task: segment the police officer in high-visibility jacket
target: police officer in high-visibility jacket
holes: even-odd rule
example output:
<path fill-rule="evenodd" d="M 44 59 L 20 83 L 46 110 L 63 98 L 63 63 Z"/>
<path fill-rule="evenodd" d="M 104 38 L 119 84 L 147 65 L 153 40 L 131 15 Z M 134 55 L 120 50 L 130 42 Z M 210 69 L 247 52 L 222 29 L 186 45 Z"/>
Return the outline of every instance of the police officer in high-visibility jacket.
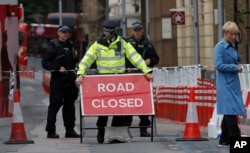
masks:
<path fill-rule="evenodd" d="M 83 58 L 79 64 L 79 68 L 77 72 L 78 78 L 77 76 L 76 82 L 78 85 L 81 84 L 82 80 L 83 79 L 87 69 L 91 67 L 91 66 L 95 61 L 98 74 L 110 74 L 125 73 L 125 61 L 126 57 L 136 68 L 143 70 L 142 71 L 149 80 L 151 80 L 154 78 L 151 74 L 152 70 L 148 67 L 142 57 L 137 52 L 132 45 L 121 37 L 117 35 L 118 21 L 114 20 L 107 20 L 102 23 L 103 29 L 103 33 L 102 37 L 96 40 L 89 48 Z M 96 124 L 98 128 L 97 140 L 100 144 L 104 142 L 104 128 L 107 124 L 108 116 L 99 116 Z M 120 120 L 118 124 L 116 121 L 120 119 L 114 119 L 120 116 L 114 116 L 112 126 L 123 126 Z"/>

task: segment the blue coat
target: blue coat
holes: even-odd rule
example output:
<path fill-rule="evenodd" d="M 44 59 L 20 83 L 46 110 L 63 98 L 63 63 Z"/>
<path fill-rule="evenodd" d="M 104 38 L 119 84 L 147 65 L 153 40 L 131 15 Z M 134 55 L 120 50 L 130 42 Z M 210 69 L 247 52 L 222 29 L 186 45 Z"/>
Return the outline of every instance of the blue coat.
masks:
<path fill-rule="evenodd" d="M 240 61 L 240 57 L 237 50 L 235 45 L 233 43 L 231 46 L 224 40 L 226 39 L 222 39 L 221 41 L 217 43 L 214 49 L 214 59 L 216 70 L 216 93 L 217 109 L 217 113 L 219 114 L 230 115 L 241 115 L 245 114 L 244 104 L 243 102 L 241 90 L 240 82 L 237 70 Z"/>

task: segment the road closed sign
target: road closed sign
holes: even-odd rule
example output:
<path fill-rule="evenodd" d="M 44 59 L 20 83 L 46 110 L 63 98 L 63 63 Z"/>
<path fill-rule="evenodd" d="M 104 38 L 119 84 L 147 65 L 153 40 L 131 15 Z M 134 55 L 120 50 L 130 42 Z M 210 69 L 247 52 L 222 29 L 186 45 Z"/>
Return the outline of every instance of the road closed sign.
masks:
<path fill-rule="evenodd" d="M 155 114 L 154 110 L 152 90 L 152 86 L 150 81 L 142 74 L 119 74 L 115 75 L 88 75 L 84 77 L 80 91 L 81 91 L 81 108 L 83 116 L 91 116 L 114 115 L 153 115 Z"/>

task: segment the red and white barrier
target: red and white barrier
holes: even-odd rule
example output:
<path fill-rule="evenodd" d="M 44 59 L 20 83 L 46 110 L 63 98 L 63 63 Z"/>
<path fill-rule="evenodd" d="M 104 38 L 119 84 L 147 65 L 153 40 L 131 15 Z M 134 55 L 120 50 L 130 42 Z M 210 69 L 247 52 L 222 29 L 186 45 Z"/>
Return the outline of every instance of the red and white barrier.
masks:
<path fill-rule="evenodd" d="M 188 93 L 189 87 L 185 86 L 158 86 L 157 91 L 154 96 L 156 101 L 157 101 L 156 106 L 157 112 L 156 116 L 159 118 L 170 120 L 179 123 L 184 123 L 185 121 L 187 109 L 188 99 Z M 207 127 L 209 121 L 212 116 L 213 111 L 215 103 L 216 96 L 215 91 L 215 87 L 211 86 L 202 86 L 198 87 L 194 87 L 197 101 L 196 102 L 199 121 L 199 125 L 202 126 Z"/>
<path fill-rule="evenodd" d="M 47 75 L 45 71 L 42 71 L 42 85 L 43 89 L 45 92 L 45 93 L 49 94 L 50 92 L 50 76 L 48 76 L 48 73 Z"/>
<path fill-rule="evenodd" d="M 243 118 L 245 118 L 250 119 L 250 90 L 243 90 L 242 92 L 242 96 L 244 104 L 245 109 L 246 111 L 246 115 L 243 116 Z"/>
<path fill-rule="evenodd" d="M 19 74 L 21 78 L 35 79 L 33 78 L 35 78 L 35 74 L 34 70 L 35 68 L 31 66 L 25 66 L 19 65 Z"/>

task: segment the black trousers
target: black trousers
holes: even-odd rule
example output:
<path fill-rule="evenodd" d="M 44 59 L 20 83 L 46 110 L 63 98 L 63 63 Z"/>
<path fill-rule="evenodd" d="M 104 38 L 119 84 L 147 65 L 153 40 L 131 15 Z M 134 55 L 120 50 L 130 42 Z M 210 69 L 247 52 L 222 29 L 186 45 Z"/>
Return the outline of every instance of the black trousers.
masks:
<path fill-rule="evenodd" d="M 140 119 L 139 126 L 150 126 L 151 122 L 150 123 L 149 116 L 147 115 L 140 115 L 139 117 Z"/>
<path fill-rule="evenodd" d="M 124 120 L 124 116 L 113 116 L 113 117 L 112 121 L 111 126 L 121 127 L 119 126 L 127 126 L 126 122 Z M 108 116 L 98 116 L 97 124 L 96 122 L 97 127 L 106 127 L 107 125 L 108 120 Z"/>
<path fill-rule="evenodd" d="M 74 106 L 75 99 L 71 97 L 73 97 L 73 93 L 69 91 L 72 91 L 72 87 L 64 87 L 63 84 L 54 79 L 52 81 L 51 79 L 50 90 L 50 100 L 48 108 L 47 119 L 47 124 L 45 130 L 48 132 L 55 132 L 56 130 L 56 122 L 57 114 L 60 108 L 62 107 L 62 117 L 64 122 L 64 126 L 66 130 L 70 130 L 74 129 L 76 117 L 75 119 L 75 104 Z"/>
<path fill-rule="evenodd" d="M 149 127 L 151 123 L 150 118 L 149 120 L 149 115 L 139 115 L 140 120 L 139 125 L 140 126 L 145 126 Z M 121 120 L 122 121 L 119 121 L 123 123 L 119 123 L 125 126 L 131 126 L 133 118 L 133 116 L 122 116 L 122 118 L 117 118 Z M 114 122 L 114 119 L 113 120 Z M 113 122 L 112 123 L 113 125 Z"/>
<path fill-rule="evenodd" d="M 221 127 L 222 132 L 221 135 L 219 142 L 220 143 L 230 144 L 230 137 L 240 137 L 241 135 L 241 134 L 238 124 L 237 120 L 237 116 L 235 115 L 224 115 L 222 120 Z"/>

